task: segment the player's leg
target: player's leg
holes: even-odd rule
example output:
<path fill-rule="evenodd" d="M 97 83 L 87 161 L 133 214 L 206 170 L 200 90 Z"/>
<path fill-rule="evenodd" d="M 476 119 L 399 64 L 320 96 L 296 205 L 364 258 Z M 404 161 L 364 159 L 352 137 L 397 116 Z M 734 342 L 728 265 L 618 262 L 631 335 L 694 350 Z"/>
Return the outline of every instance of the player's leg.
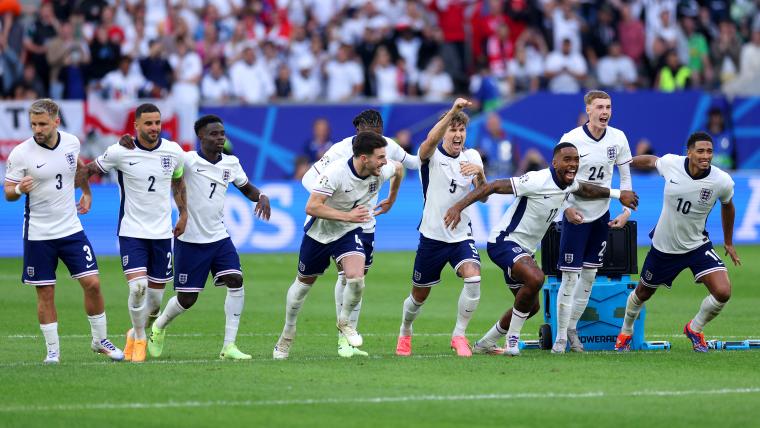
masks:
<path fill-rule="evenodd" d="M 225 321 L 225 332 L 223 344 L 219 357 L 223 359 L 230 359 L 234 360 L 251 359 L 251 356 L 240 351 L 236 345 L 236 341 L 240 320 L 243 310 L 245 293 L 243 283 L 243 275 L 238 254 L 230 237 L 218 242 L 218 246 L 211 269 L 214 279 L 214 286 L 226 286 L 226 296 L 224 305 Z"/>
<path fill-rule="evenodd" d="M 458 243 L 452 252 L 449 262 L 459 277 L 463 278 L 463 288 L 459 296 L 456 323 L 452 333 L 451 346 L 456 352 L 458 356 L 468 357 L 472 355 L 471 348 L 466 336 L 466 329 L 479 303 L 480 297 L 480 257 L 473 241 L 469 240 Z"/>
<path fill-rule="evenodd" d="M 515 301 L 512 310 L 512 314 L 507 333 L 507 346 L 504 354 L 514 356 L 519 355 L 519 341 L 522 328 L 526 320 L 534 313 L 538 311 L 538 302 L 540 293 L 544 280 L 544 275 L 541 269 L 537 265 L 534 259 L 530 257 L 521 257 L 513 264 L 511 276 L 523 284 L 515 296 Z"/>
<path fill-rule="evenodd" d="M 34 241 L 24 240 L 24 248 L 22 281 L 26 284 L 35 286 L 37 297 L 37 311 L 40 328 L 46 341 L 47 355 L 43 363 L 54 364 L 60 362 L 60 351 L 58 331 L 57 314 L 54 299 L 56 277 L 55 273 L 58 262 L 55 240 L 51 241 Z"/>
<path fill-rule="evenodd" d="M 146 326 L 151 324 L 158 317 L 165 290 L 165 285 L 173 279 L 172 239 L 157 239 L 149 241 L 150 249 L 150 253 L 147 272 L 149 282 L 147 291 L 146 314 Z"/>
<path fill-rule="evenodd" d="M 365 278 L 373 262 L 374 244 L 374 233 L 361 232 L 360 236 L 365 256 L 365 265 L 364 272 Z M 339 331 L 338 336 L 338 354 L 342 357 L 351 357 L 355 355 L 362 356 L 368 356 L 368 353 L 350 345 L 344 336 Z M 335 287 L 336 316 L 339 316 L 342 307 L 343 295 L 346 285 L 344 272 L 340 263 L 336 263 L 339 270 L 339 277 Z M 362 304 L 361 299 L 349 316 L 349 323 L 354 329 L 358 329 L 358 322 Z"/>
<path fill-rule="evenodd" d="M 340 314 L 337 321 L 337 328 L 344 336 L 350 345 L 356 347 L 360 347 L 363 342 L 362 337 L 350 323 L 350 316 L 361 300 L 365 286 L 364 279 L 364 265 L 365 257 L 363 253 L 352 253 L 336 256 L 342 264 L 346 278 L 346 286 L 343 295 L 343 300 Z"/>
<path fill-rule="evenodd" d="M 421 236 L 414 262 L 412 281 L 412 289 L 410 295 L 404 300 L 402 310 L 402 319 L 397 343 L 396 354 L 400 356 L 411 356 L 411 337 L 413 333 L 413 323 L 419 314 L 423 305 L 430 293 L 432 287 L 440 282 L 440 275 L 448 259 L 448 252 L 445 243 L 433 240 Z"/>
<path fill-rule="evenodd" d="M 593 285 L 598 269 L 602 267 L 605 253 L 607 248 L 607 240 L 609 233 L 609 228 L 608 224 L 610 216 L 609 211 L 603 216 L 591 223 L 581 272 L 575 290 L 573 298 L 573 306 L 568 327 L 568 341 L 571 351 L 578 352 L 585 351 L 577 333 L 577 324 L 585 310 L 588 304 Z"/>
<path fill-rule="evenodd" d="M 126 344 L 124 350 L 125 360 L 139 362 L 144 361 L 144 353 L 140 350 L 147 346 L 147 337 L 145 332 L 146 318 L 145 312 L 147 305 L 147 292 L 148 284 L 147 269 L 149 257 L 149 249 L 144 240 L 130 237 L 119 237 L 120 251 L 123 271 L 129 288 L 128 303 L 128 309 L 132 326 L 127 333 Z M 134 356 L 136 343 L 139 347 L 136 360 Z"/>
<path fill-rule="evenodd" d="M 689 253 L 690 261 L 690 267 L 695 276 L 695 281 L 704 283 L 710 294 L 704 298 L 697 313 L 691 321 L 685 325 L 684 332 L 693 344 L 693 349 L 698 352 L 707 352 L 707 346 L 704 338 L 703 327 L 718 315 L 731 297 L 731 286 L 727 271 L 722 261 L 713 248 L 710 242 L 696 250 Z"/>
<path fill-rule="evenodd" d="M 562 274 L 562 278 L 557 298 L 557 332 L 554 345 L 552 349 L 552 353 L 564 353 L 567 342 L 567 332 L 573 308 L 575 291 L 580 278 L 585 250 L 591 226 L 587 223 L 576 225 L 570 222 L 563 216 L 558 267 Z"/>
<path fill-rule="evenodd" d="M 296 334 L 296 326 L 298 314 L 301 310 L 307 295 L 319 275 L 323 274 L 330 262 L 330 244 L 321 244 L 304 233 L 299 253 L 298 273 L 294 281 L 289 288 L 286 295 L 285 322 L 282 332 L 273 350 L 273 359 L 288 359 L 289 351 Z"/>

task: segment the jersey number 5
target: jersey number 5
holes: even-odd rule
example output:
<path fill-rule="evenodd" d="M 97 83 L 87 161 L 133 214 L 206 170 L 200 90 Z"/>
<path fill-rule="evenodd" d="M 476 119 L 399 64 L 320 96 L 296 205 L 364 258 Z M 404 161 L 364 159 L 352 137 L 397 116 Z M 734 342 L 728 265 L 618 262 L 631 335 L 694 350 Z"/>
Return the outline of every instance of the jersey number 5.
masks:
<path fill-rule="evenodd" d="M 454 179 L 452 179 L 450 185 L 449 192 L 453 194 L 456 190 L 456 183 Z"/>

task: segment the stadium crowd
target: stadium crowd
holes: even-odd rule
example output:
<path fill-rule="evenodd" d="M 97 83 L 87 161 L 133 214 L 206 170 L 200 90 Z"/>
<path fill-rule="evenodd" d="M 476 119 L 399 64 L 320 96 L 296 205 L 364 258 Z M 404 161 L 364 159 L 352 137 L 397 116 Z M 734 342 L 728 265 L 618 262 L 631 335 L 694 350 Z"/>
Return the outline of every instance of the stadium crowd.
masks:
<path fill-rule="evenodd" d="M 369 97 L 389 102 L 412 98 L 440 101 L 468 91 L 483 104 L 526 91 L 579 92 L 582 88 L 679 90 L 693 87 L 744 95 L 760 93 L 760 1 L 685 0 L 281 0 L 44 0 L 40 3 L 2 0 L 0 4 L 0 72 L 3 94 L 10 99 L 33 99 L 46 96 L 62 99 L 84 99 L 90 91 L 110 99 L 170 96 L 182 103 L 263 103 L 271 100 L 344 102 Z"/>

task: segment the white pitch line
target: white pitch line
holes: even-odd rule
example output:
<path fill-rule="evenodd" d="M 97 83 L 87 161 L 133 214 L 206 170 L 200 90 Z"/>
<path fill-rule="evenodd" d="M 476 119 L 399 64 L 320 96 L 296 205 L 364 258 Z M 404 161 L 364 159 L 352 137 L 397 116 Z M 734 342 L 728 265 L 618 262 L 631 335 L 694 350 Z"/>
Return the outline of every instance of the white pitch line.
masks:
<path fill-rule="evenodd" d="M 305 406 L 313 405 L 380 404 L 403 402 L 438 402 L 495 400 L 538 399 L 545 400 L 568 399 L 643 397 L 653 397 L 746 394 L 760 394 L 760 388 L 752 387 L 750 388 L 729 388 L 710 390 L 647 390 L 619 393 L 610 393 L 602 391 L 593 391 L 574 393 L 556 393 L 550 392 L 532 393 L 458 395 L 442 395 L 371 397 L 299 399 L 283 400 L 200 401 L 176 401 L 145 403 L 104 403 L 66 404 L 39 406 L 0 406 L 0 413 L 18 413 L 102 410 L 148 409 L 230 407 L 274 407 L 300 405 Z"/>

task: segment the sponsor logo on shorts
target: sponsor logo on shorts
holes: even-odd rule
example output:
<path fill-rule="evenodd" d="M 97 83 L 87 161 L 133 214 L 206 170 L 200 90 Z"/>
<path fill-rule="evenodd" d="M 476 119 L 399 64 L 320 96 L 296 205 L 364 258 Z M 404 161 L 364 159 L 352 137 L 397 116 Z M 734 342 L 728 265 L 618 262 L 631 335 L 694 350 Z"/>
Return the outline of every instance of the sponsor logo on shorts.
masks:
<path fill-rule="evenodd" d="M 421 279 L 421 273 L 419 271 L 415 270 L 414 273 L 414 280 L 416 281 L 420 281 Z"/>
<path fill-rule="evenodd" d="M 128 264 L 129 260 L 129 256 L 127 255 L 126 255 L 122 257 L 122 264 L 125 268 Z"/>
<path fill-rule="evenodd" d="M 652 280 L 653 275 L 651 271 L 647 270 L 644 274 L 645 280 L 649 281 Z"/>
<path fill-rule="evenodd" d="M 607 148 L 607 156 L 609 160 L 614 160 L 617 156 L 617 148 L 613 146 Z"/>
<path fill-rule="evenodd" d="M 231 170 L 229 169 L 224 169 L 223 172 L 222 177 L 222 179 L 225 183 L 229 182 L 231 175 Z"/>
<path fill-rule="evenodd" d="M 178 275 L 178 279 L 179 283 L 184 284 L 187 282 L 188 276 L 188 275 L 183 273 Z"/>
<path fill-rule="evenodd" d="M 26 270 L 27 271 L 27 275 L 31 278 L 32 277 L 34 277 L 35 273 L 35 268 L 32 266 L 28 266 Z"/>
<path fill-rule="evenodd" d="M 702 188 L 700 192 L 699 201 L 702 205 L 708 203 L 712 196 L 713 192 L 713 190 L 708 188 Z"/>
<path fill-rule="evenodd" d="M 572 253 L 565 253 L 564 258 L 565 263 L 572 263 L 574 259 L 574 257 Z"/>

